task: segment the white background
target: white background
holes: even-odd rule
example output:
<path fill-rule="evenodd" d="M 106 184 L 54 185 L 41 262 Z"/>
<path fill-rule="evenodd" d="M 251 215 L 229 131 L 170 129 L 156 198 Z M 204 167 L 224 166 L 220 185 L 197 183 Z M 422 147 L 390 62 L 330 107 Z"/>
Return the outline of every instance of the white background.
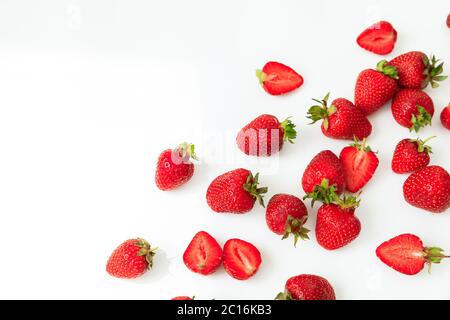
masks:
<path fill-rule="evenodd" d="M 450 212 L 434 215 L 407 205 L 402 196 L 402 184 L 407 176 L 391 173 L 390 160 L 395 145 L 400 139 L 416 136 L 394 122 L 388 105 L 370 118 L 374 127 L 369 143 L 379 153 L 380 165 L 373 179 L 365 189 L 357 212 L 363 227 L 360 237 L 342 250 L 329 252 L 318 246 L 311 231 L 311 240 L 294 248 L 291 240 L 282 241 L 266 227 L 263 208 L 257 207 L 247 215 L 228 215 L 213 213 L 206 204 L 205 191 L 210 181 L 220 173 L 239 167 L 260 171 L 262 184 L 270 187 L 266 200 L 276 193 L 283 192 L 303 196 L 300 181 L 303 170 L 314 155 L 325 148 L 338 152 L 348 143 L 325 138 L 320 132 L 319 125 L 309 126 L 305 114 L 313 96 L 320 98 L 330 90 L 334 99 L 340 96 L 352 99 L 355 80 L 359 71 L 373 66 L 382 58 L 358 48 L 354 40 L 364 28 L 381 18 L 391 21 L 399 33 L 395 51 L 388 58 L 410 50 L 432 52 L 450 63 L 450 31 L 444 23 L 450 8 L 448 1 L 433 1 L 432 5 L 419 1 L 301 1 L 80 1 L 73 0 L 35 1 L 0 0 L 0 298 L 109 298 L 168 299 L 177 295 L 194 295 L 201 299 L 272 299 L 290 276 L 305 273 L 320 274 L 333 283 L 338 299 L 450 299 L 450 262 L 434 266 L 432 276 L 425 272 L 413 277 L 404 276 L 388 268 L 375 257 L 374 250 L 381 242 L 401 233 L 410 232 L 421 236 L 426 244 L 440 246 L 450 251 Z M 215 274 L 205 277 L 189 272 L 182 262 L 182 252 L 198 230 L 207 230 L 223 244 L 229 238 L 238 237 L 253 243 L 262 251 L 263 262 L 256 276 L 245 282 L 234 280 L 221 269 Z M 286 146 L 280 156 L 259 163 L 239 153 L 233 142 L 236 131 L 260 113 L 271 113 L 282 119 L 292 115 L 299 132 L 296 144 Z M 154 184 L 155 162 L 160 151 L 186 140 L 195 142 L 201 161 L 190 183 L 174 192 L 160 192 Z M 109 253 L 124 239 L 141 236 L 160 248 L 155 259 L 154 270 L 139 279 L 128 281 L 111 278 L 104 270 Z M 270 60 L 285 62 L 304 76 L 305 84 L 294 93 L 281 97 L 268 96 L 258 84 L 254 71 Z M 449 134 L 441 126 L 437 115 L 449 100 L 450 80 L 435 90 L 428 89 L 437 109 L 433 127 L 423 130 L 422 137 L 434 136 L 432 162 L 450 169 Z M 309 228 L 314 229 L 315 209 L 310 211 Z"/>

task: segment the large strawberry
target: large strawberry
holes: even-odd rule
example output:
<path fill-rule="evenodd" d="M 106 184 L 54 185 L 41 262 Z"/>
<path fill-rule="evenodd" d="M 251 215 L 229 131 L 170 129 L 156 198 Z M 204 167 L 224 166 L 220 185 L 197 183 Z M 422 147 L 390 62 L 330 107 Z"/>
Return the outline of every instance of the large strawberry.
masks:
<path fill-rule="evenodd" d="M 385 21 L 380 21 L 371 26 L 365 30 L 358 36 L 357 41 L 358 45 L 364 49 L 380 55 L 385 55 L 390 53 L 394 48 L 397 38 L 397 32 L 389 22 Z"/>
<path fill-rule="evenodd" d="M 333 288 L 329 282 L 324 278 L 316 275 L 306 274 L 295 276 L 288 279 L 285 285 L 285 290 L 277 295 L 275 299 L 278 300 L 336 300 L 335 293 Z"/>
<path fill-rule="evenodd" d="M 365 139 L 361 142 L 356 139 L 354 143 L 344 148 L 343 149 L 340 154 L 340 158 L 344 172 L 345 177 L 346 189 L 351 192 L 357 192 L 360 190 L 369 182 L 378 166 L 379 161 L 375 153 L 371 150 L 370 146 L 365 145 Z"/>
<path fill-rule="evenodd" d="M 425 167 L 429 164 L 430 160 L 431 147 L 425 144 L 431 139 L 435 137 L 431 137 L 423 141 L 419 139 L 404 139 L 399 142 L 396 147 L 393 156 L 391 164 L 392 170 L 396 173 L 400 173 L 398 174 L 413 172 L 420 169 Z"/>
<path fill-rule="evenodd" d="M 432 99 L 423 91 L 416 89 L 402 89 L 395 95 L 392 101 L 391 110 L 394 118 L 400 125 L 408 128 L 417 132 L 426 125 L 431 125 L 431 121 L 434 113 L 434 105 Z"/>
<path fill-rule="evenodd" d="M 183 254 L 183 260 L 185 264 L 191 271 L 204 275 L 208 275 L 215 272 L 222 262 L 222 249 L 218 243 L 211 235 L 204 231 L 200 231 L 193 238 Z"/>
<path fill-rule="evenodd" d="M 289 118 L 281 122 L 273 115 L 264 114 L 258 117 L 241 129 L 236 138 L 237 144 L 239 149 L 248 155 L 265 156 L 269 156 L 280 151 L 283 146 L 285 141 L 293 142 L 297 135 L 294 124 L 289 120 Z"/>
<path fill-rule="evenodd" d="M 440 86 L 438 82 L 446 79 L 448 77 L 442 75 L 443 69 L 443 62 L 439 63 L 439 60 L 433 55 L 429 58 L 423 52 L 413 51 L 400 55 L 389 62 L 389 65 L 396 67 L 398 72 L 399 80 L 398 82 L 401 87 L 413 89 L 424 89 L 429 83 L 434 88 Z"/>
<path fill-rule="evenodd" d="M 266 213 L 266 221 L 270 230 L 279 235 L 283 235 L 282 239 L 288 238 L 292 234 L 294 237 L 294 245 L 296 245 L 299 238 L 303 240 L 309 239 L 308 234 L 309 230 L 304 227 L 308 214 L 307 209 L 303 202 L 298 198 L 292 195 L 286 194 L 275 194 L 270 200 L 267 206 Z"/>
<path fill-rule="evenodd" d="M 207 202 L 211 209 L 216 212 L 245 213 L 252 209 L 256 200 L 264 207 L 263 196 L 267 191 L 267 187 L 258 187 L 259 181 L 258 182 L 259 176 L 258 172 L 255 176 L 248 170 L 240 168 L 223 174 L 215 178 L 208 187 L 206 195 Z"/>
<path fill-rule="evenodd" d="M 450 102 L 442 111 L 440 115 L 440 119 L 442 124 L 446 129 L 450 130 Z"/>
<path fill-rule="evenodd" d="M 158 188 L 165 191 L 168 190 L 172 190 L 188 182 L 192 177 L 194 173 L 194 165 L 189 159 L 197 159 L 195 155 L 193 144 L 186 143 L 182 143 L 175 150 L 169 149 L 162 152 L 159 157 L 156 168 L 155 181 Z"/>
<path fill-rule="evenodd" d="M 435 213 L 441 213 L 447 210 L 450 206 L 450 174 L 443 168 L 439 166 L 428 166 L 419 170 L 409 176 L 403 185 L 403 193 L 406 201 L 413 206 Z"/>
<path fill-rule="evenodd" d="M 312 99 L 318 103 L 318 105 L 311 106 L 308 112 L 308 118 L 312 120 L 312 124 L 323 119 L 321 129 L 324 135 L 331 138 L 352 140 L 355 136 L 359 139 L 363 139 L 371 134 L 372 128 L 371 124 L 362 111 L 354 106 L 353 103 L 346 99 L 342 98 L 335 99 L 329 106 L 327 104 L 329 96 L 329 92 L 322 100 Z"/>
<path fill-rule="evenodd" d="M 288 66 L 278 62 L 267 62 L 264 66 L 262 70 L 256 70 L 256 75 L 265 91 L 272 95 L 279 95 L 287 93 L 294 90 L 302 85 L 304 81 L 301 75 Z"/>
<path fill-rule="evenodd" d="M 382 60 L 377 65 L 376 70 L 370 69 L 366 69 L 360 73 L 357 79 L 355 87 L 355 106 L 363 111 L 366 116 L 376 111 L 389 101 L 394 95 L 397 90 L 397 81 L 398 77 L 396 68 L 388 65 L 386 60 Z"/>
<path fill-rule="evenodd" d="M 252 244 L 240 239 L 230 239 L 225 243 L 223 251 L 223 262 L 226 272 L 234 278 L 240 280 L 246 280 L 256 274 L 262 261 L 260 251 Z"/>
<path fill-rule="evenodd" d="M 127 240 L 117 247 L 113 252 L 107 261 L 106 270 L 110 275 L 119 278 L 131 279 L 142 275 L 153 266 L 153 258 L 156 248 L 152 248 L 147 241 L 141 238 Z"/>
<path fill-rule="evenodd" d="M 440 263 L 443 258 L 449 258 L 449 256 L 444 256 L 443 249 L 436 247 L 424 247 L 422 240 L 418 236 L 411 234 L 402 234 L 380 244 L 376 250 L 376 254 L 381 261 L 398 272 L 408 275 L 414 275 L 418 273 L 423 269 L 425 264 L 428 264 L 430 271 L 432 263 Z"/>

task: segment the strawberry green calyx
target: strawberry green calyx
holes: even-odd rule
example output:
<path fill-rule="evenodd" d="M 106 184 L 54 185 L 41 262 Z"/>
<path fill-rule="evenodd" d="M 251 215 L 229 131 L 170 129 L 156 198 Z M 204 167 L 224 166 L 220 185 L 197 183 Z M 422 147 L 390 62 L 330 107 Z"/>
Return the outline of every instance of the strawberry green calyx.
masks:
<path fill-rule="evenodd" d="M 308 194 L 303 197 L 303 200 L 308 199 L 312 199 L 311 203 L 311 207 L 313 207 L 316 201 L 320 201 L 324 203 L 324 204 L 328 204 L 336 202 L 339 197 L 337 193 L 337 189 L 336 185 L 333 185 L 329 186 L 329 180 L 327 179 L 323 179 L 321 183 L 321 185 L 316 185 L 314 188 L 313 192 Z"/>
<path fill-rule="evenodd" d="M 396 80 L 400 79 L 399 78 L 397 70 L 397 68 L 393 66 L 388 65 L 388 63 L 386 60 L 382 60 L 377 64 L 376 69 L 376 70 L 383 74 L 392 78 Z"/>
<path fill-rule="evenodd" d="M 275 300 L 294 300 L 292 296 L 288 290 L 283 291 L 285 292 L 280 292 L 275 298 Z"/>
<path fill-rule="evenodd" d="M 437 136 L 432 136 L 424 140 L 416 139 L 410 139 L 409 142 L 416 143 L 418 152 L 423 153 L 421 152 L 432 153 L 432 148 L 426 144 L 428 141 L 436 137 Z"/>
<path fill-rule="evenodd" d="M 182 159 L 183 162 L 187 162 L 191 159 L 198 160 L 198 159 L 195 153 L 195 148 L 194 144 L 183 142 L 174 150 L 178 156 Z"/>
<path fill-rule="evenodd" d="M 411 117 L 411 121 L 412 125 L 409 129 L 412 131 L 418 132 L 421 128 L 427 125 L 431 125 L 432 116 L 423 107 L 419 105 L 417 105 L 418 114 L 416 115 L 413 113 Z"/>
<path fill-rule="evenodd" d="M 364 139 L 361 141 L 355 136 L 354 137 L 354 143 L 349 146 L 355 147 L 358 150 L 363 151 L 367 153 L 372 151 L 370 147 L 371 146 L 366 145 L 366 138 L 362 138 Z"/>
<path fill-rule="evenodd" d="M 330 93 L 327 93 L 325 97 L 321 100 L 315 99 L 311 99 L 314 101 L 318 103 L 320 105 L 314 105 L 309 108 L 307 118 L 311 119 L 313 121 L 309 124 L 313 124 L 318 121 L 322 119 L 323 119 L 323 125 L 326 131 L 327 129 L 328 131 L 329 120 L 328 122 L 328 117 L 334 113 L 336 112 L 336 107 L 333 105 L 327 106 L 328 101 Z"/>
<path fill-rule="evenodd" d="M 137 238 L 136 240 L 136 244 L 140 249 L 137 254 L 137 256 L 145 256 L 146 261 L 148 265 L 147 266 L 148 271 L 152 268 L 153 264 L 153 258 L 158 248 L 156 247 L 151 247 L 149 243 L 145 240 L 141 238 Z"/>
<path fill-rule="evenodd" d="M 422 88 L 425 88 L 429 83 L 433 89 L 439 87 L 439 82 L 446 80 L 448 76 L 442 75 L 444 62 L 439 63 L 440 60 L 433 55 L 431 55 L 429 59 L 425 54 L 422 59 L 425 66 L 424 74 L 425 78 L 422 84 Z"/>
<path fill-rule="evenodd" d="M 247 178 L 246 182 L 243 186 L 243 189 L 256 199 L 257 199 L 260 205 L 264 207 L 265 207 L 263 198 L 265 193 L 267 193 L 268 189 L 267 187 L 262 187 L 258 188 L 259 181 L 259 173 L 257 173 L 254 177 L 251 172 Z"/>
<path fill-rule="evenodd" d="M 295 129 L 296 125 L 289 119 L 292 117 L 289 117 L 283 121 L 280 125 L 280 126 L 283 130 L 284 131 L 283 138 L 284 141 L 289 141 L 290 143 L 294 143 L 294 141 L 292 140 L 296 139 L 297 135 L 297 131 Z"/>
<path fill-rule="evenodd" d="M 442 259 L 446 258 L 450 258 L 450 256 L 446 256 L 444 253 L 444 250 L 438 247 L 425 247 L 423 251 L 423 256 L 426 260 L 428 265 L 428 272 L 431 273 L 431 268 L 433 263 L 438 264 L 440 263 Z"/>
<path fill-rule="evenodd" d="M 282 238 L 283 240 L 287 238 L 292 234 L 294 237 L 294 247 L 295 245 L 295 248 L 300 237 L 301 240 L 308 240 L 309 238 L 308 233 L 311 231 L 303 226 L 308 218 L 305 216 L 300 219 L 295 218 L 291 216 L 289 216 L 287 222 L 286 220 L 286 225 L 285 232 Z"/>
<path fill-rule="evenodd" d="M 356 196 L 349 196 L 343 195 L 342 198 L 338 197 L 337 196 L 336 203 L 336 204 L 340 206 L 343 209 L 354 209 L 358 207 L 360 203 L 360 202 L 359 198 L 358 200 L 359 194 Z"/>
<path fill-rule="evenodd" d="M 262 70 L 258 69 L 256 71 L 256 76 L 258 79 L 260 84 L 263 85 L 266 79 L 266 72 L 265 74 Z"/>

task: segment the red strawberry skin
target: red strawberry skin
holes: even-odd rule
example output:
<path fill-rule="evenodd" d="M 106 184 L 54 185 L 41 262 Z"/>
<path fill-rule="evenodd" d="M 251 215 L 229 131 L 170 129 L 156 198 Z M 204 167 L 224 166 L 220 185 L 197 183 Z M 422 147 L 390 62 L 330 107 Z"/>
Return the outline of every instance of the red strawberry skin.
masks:
<path fill-rule="evenodd" d="M 211 235 L 204 231 L 200 231 L 194 236 L 183 255 L 184 264 L 192 271 L 204 275 L 208 275 L 214 273 L 221 264 L 222 262 L 222 249 L 218 243 Z"/>
<path fill-rule="evenodd" d="M 326 150 L 317 154 L 308 165 L 302 177 L 302 186 L 305 193 L 313 193 L 315 186 L 320 186 L 323 179 L 328 179 L 330 185 L 336 185 L 338 194 L 342 193 L 345 188 L 345 181 L 344 172 L 339 158 L 330 150 Z"/>
<path fill-rule="evenodd" d="M 261 255 L 258 249 L 252 244 L 240 239 L 230 239 L 225 243 L 223 251 L 223 262 L 226 272 L 234 278 L 240 280 L 246 280 L 253 276 L 257 272 L 262 261 Z"/>
<path fill-rule="evenodd" d="M 155 180 L 157 187 L 161 190 L 165 191 L 172 190 L 184 184 L 189 181 L 192 177 L 194 173 L 194 164 L 189 161 L 183 161 L 176 152 L 170 149 L 167 149 L 161 153 L 158 159 L 156 170 Z"/>
<path fill-rule="evenodd" d="M 262 71 L 257 70 L 257 76 L 259 79 L 261 84 L 266 92 L 272 95 L 279 95 L 287 93 L 292 91 L 296 89 L 302 85 L 304 81 L 302 76 L 295 71 L 290 67 L 278 62 L 268 62 L 263 67 Z"/>
<path fill-rule="evenodd" d="M 426 167 L 430 161 L 430 157 L 427 151 L 419 152 L 418 148 L 419 148 L 417 141 L 413 141 L 409 139 L 402 139 L 397 145 L 395 149 L 391 164 L 392 170 L 396 173 L 400 173 L 398 174 L 413 172 L 422 168 Z"/>
<path fill-rule="evenodd" d="M 417 51 L 413 51 L 401 55 L 395 58 L 389 62 L 389 65 L 396 66 L 399 78 L 399 83 L 400 87 L 404 88 L 415 89 L 423 89 L 426 85 L 426 81 L 425 83 L 426 76 L 424 72 L 426 68 L 424 61 L 427 57 L 424 53 Z"/>
<path fill-rule="evenodd" d="M 446 23 L 449 28 L 450 28 L 450 13 L 447 17 Z"/>
<path fill-rule="evenodd" d="M 342 208 L 335 204 L 324 204 L 319 209 L 317 214 L 316 231 L 316 238 L 318 243 L 324 248 L 328 250 L 335 250 L 344 246 L 345 246 L 357 238 L 361 230 L 361 224 L 358 218 L 354 215 L 355 209 L 353 208 Z"/>
<path fill-rule="evenodd" d="M 177 296 L 179 297 L 175 297 L 170 300 L 193 300 L 193 299 L 192 297 L 184 296 Z"/>
<path fill-rule="evenodd" d="M 450 130 L 450 103 L 449 105 L 445 107 L 442 111 L 440 115 L 440 119 L 442 124 L 446 129 Z"/>
<path fill-rule="evenodd" d="M 397 38 L 397 32 L 389 22 L 381 21 L 364 30 L 358 37 L 357 40 L 358 45 L 364 49 L 380 55 L 384 55 L 388 54 L 393 51 Z"/>
<path fill-rule="evenodd" d="M 424 267 L 424 265 L 427 261 L 423 254 L 424 248 L 422 241 L 420 238 L 412 234 L 402 234 L 383 243 L 376 249 L 376 255 L 385 264 L 397 271 L 407 275 L 414 275 L 420 272 Z"/>
<path fill-rule="evenodd" d="M 330 283 L 324 278 L 316 275 L 306 274 L 295 276 L 288 279 L 285 285 L 285 292 L 283 296 L 291 300 L 336 300 L 336 298 L 334 290 Z"/>
<path fill-rule="evenodd" d="M 394 119 L 402 126 L 409 128 L 413 128 L 412 117 L 413 115 L 417 116 L 419 115 L 418 106 L 423 107 L 430 115 L 432 117 L 434 113 L 434 105 L 432 99 L 424 92 L 420 90 L 414 89 L 403 89 L 398 91 L 394 98 L 392 102 L 391 108 Z"/>
<path fill-rule="evenodd" d="M 450 206 L 450 175 L 445 169 L 439 166 L 428 166 L 410 175 L 404 183 L 403 188 L 404 199 L 413 206 L 435 213 L 441 213 L 447 210 Z"/>

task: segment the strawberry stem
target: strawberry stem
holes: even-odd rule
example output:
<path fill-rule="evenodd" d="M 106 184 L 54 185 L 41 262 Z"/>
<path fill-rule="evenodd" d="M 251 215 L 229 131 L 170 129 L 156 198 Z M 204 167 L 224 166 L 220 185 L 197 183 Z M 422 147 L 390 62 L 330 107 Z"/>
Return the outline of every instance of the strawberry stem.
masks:
<path fill-rule="evenodd" d="M 393 66 L 388 65 L 388 63 L 386 60 L 382 60 L 377 64 L 376 69 L 376 70 L 383 74 L 392 78 L 396 80 L 400 79 L 399 78 L 397 70 L 397 68 Z"/>
<path fill-rule="evenodd" d="M 296 139 L 297 135 L 297 131 L 295 129 L 296 125 L 289 119 L 292 117 L 289 117 L 283 121 L 280 125 L 280 126 L 283 130 L 284 134 L 283 135 L 283 140 L 285 141 L 289 141 L 290 143 L 294 143 L 294 141 L 292 140 Z"/>
<path fill-rule="evenodd" d="M 444 80 L 447 79 L 447 76 L 441 75 L 443 71 L 443 66 L 444 62 L 438 63 L 441 60 L 437 59 L 434 55 L 431 55 L 429 59 L 426 55 L 424 55 L 423 62 L 424 62 L 425 68 L 424 75 L 426 76 L 424 80 L 423 79 L 422 87 L 424 88 L 430 83 L 432 88 L 436 88 L 439 87 L 439 82 Z"/>
<path fill-rule="evenodd" d="M 328 130 L 329 120 L 328 122 L 328 117 L 334 113 L 336 112 L 336 107 L 333 105 L 327 106 L 328 101 L 330 94 L 328 92 L 322 100 L 314 99 L 315 98 L 311 99 L 319 104 L 318 105 L 314 105 L 310 107 L 307 113 L 307 118 L 312 120 L 313 121 L 309 124 L 313 124 L 318 121 L 322 119 L 324 120 L 323 123 L 325 130 Z"/>
<path fill-rule="evenodd" d="M 337 188 L 336 184 L 329 186 L 329 180 L 327 179 L 323 179 L 320 185 L 315 185 L 313 191 L 313 192 L 307 194 L 303 197 L 303 201 L 304 200 L 309 198 L 312 199 L 311 203 L 311 207 L 313 207 L 316 201 L 320 201 L 325 204 L 327 204 L 334 203 L 339 197 L 337 193 Z"/>
<path fill-rule="evenodd" d="M 307 218 L 308 217 L 304 216 L 300 219 L 295 218 L 291 216 L 289 216 L 286 222 L 285 232 L 282 238 L 283 240 L 289 237 L 291 233 L 293 236 L 294 234 L 294 247 L 295 245 L 295 248 L 300 237 L 301 240 L 307 240 L 309 239 L 308 232 L 310 232 L 310 230 L 302 226 L 306 223 Z"/>
<path fill-rule="evenodd" d="M 436 137 L 437 136 L 432 136 L 424 140 L 416 139 L 410 139 L 409 142 L 416 143 L 418 152 L 422 153 L 420 152 L 432 153 L 432 148 L 426 144 L 428 141 Z"/>
<path fill-rule="evenodd" d="M 195 153 L 195 148 L 194 144 L 183 142 L 176 148 L 175 148 L 174 152 L 179 156 L 184 163 L 188 163 L 190 159 L 198 160 L 198 159 Z"/>
<path fill-rule="evenodd" d="M 256 199 L 257 199 L 260 205 L 264 207 L 265 207 L 263 198 L 264 194 L 268 192 L 268 188 L 266 187 L 259 187 L 258 189 L 259 179 L 259 173 L 257 173 L 254 177 L 250 171 L 245 184 L 243 185 L 243 189 Z"/>
<path fill-rule="evenodd" d="M 418 132 L 421 128 L 427 125 L 431 125 L 431 121 L 432 117 L 425 109 L 425 108 L 419 105 L 417 105 L 417 109 L 418 113 L 417 115 L 413 113 L 411 117 L 411 121 L 412 125 L 409 129 L 412 131 Z"/>
<path fill-rule="evenodd" d="M 260 84 L 263 85 L 265 80 L 266 80 L 266 72 L 265 74 L 262 70 L 258 69 L 256 71 L 256 76 L 258 79 Z"/>
<path fill-rule="evenodd" d="M 433 263 L 438 264 L 440 263 L 442 259 L 446 258 L 450 258 L 450 256 L 448 256 L 444 255 L 444 250 L 438 247 L 425 247 L 423 251 L 423 255 L 426 260 L 427 260 L 428 268 L 428 273 L 432 274 L 431 273 L 431 268 Z"/>
<path fill-rule="evenodd" d="M 153 266 L 153 258 L 158 248 L 156 247 L 151 247 L 149 243 L 145 240 L 141 238 L 137 238 L 136 241 L 135 245 L 139 247 L 140 249 L 137 254 L 137 256 L 145 256 L 145 257 L 147 264 L 147 269 L 150 270 Z"/>

